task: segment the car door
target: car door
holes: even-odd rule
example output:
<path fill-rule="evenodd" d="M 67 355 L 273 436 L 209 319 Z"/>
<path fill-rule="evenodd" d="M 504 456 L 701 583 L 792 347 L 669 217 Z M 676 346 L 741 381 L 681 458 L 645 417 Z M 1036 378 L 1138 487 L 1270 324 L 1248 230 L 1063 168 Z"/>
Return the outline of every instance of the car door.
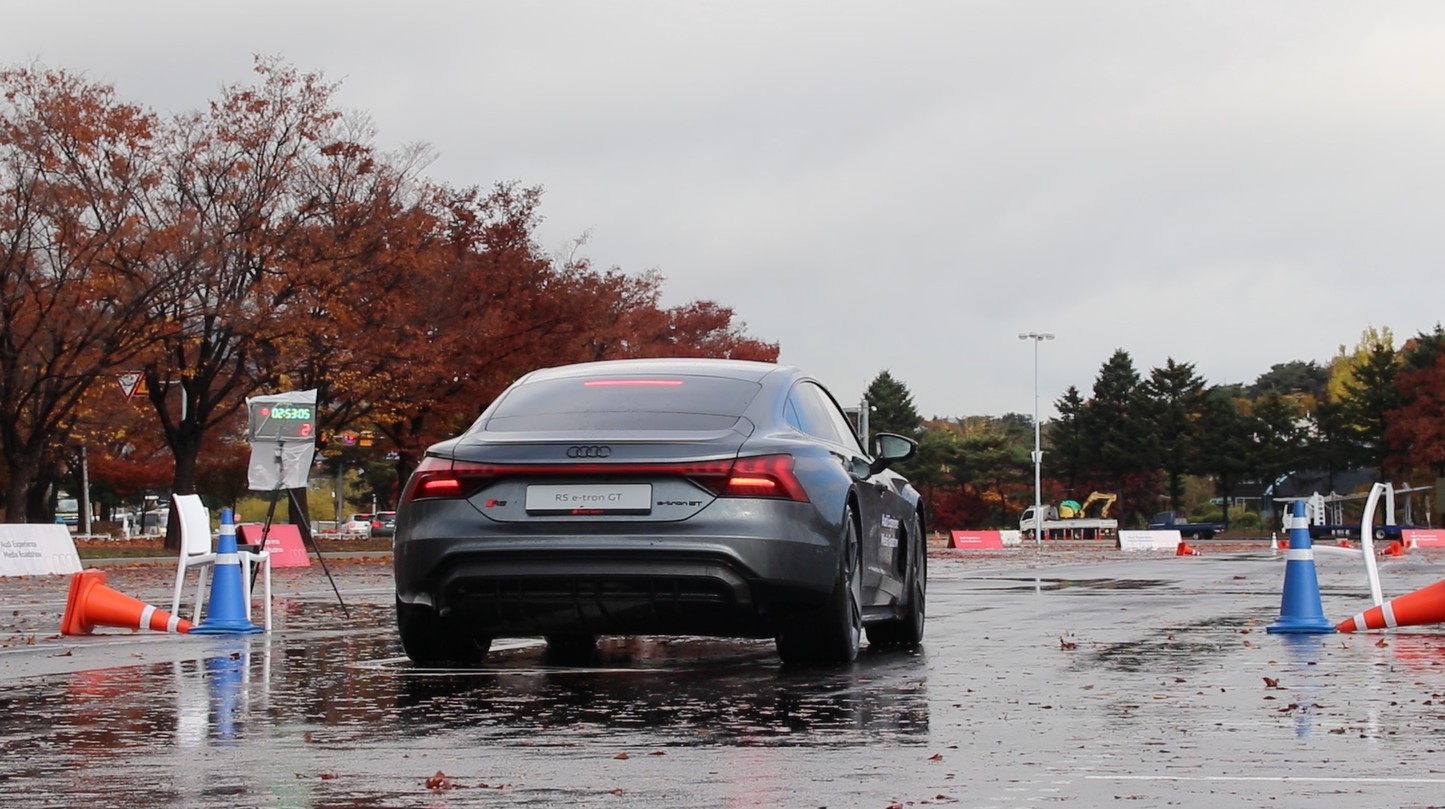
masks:
<path fill-rule="evenodd" d="M 900 588 L 892 584 L 888 574 L 896 564 L 898 533 L 889 535 L 884 529 L 889 488 L 880 477 L 876 476 L 859 481 L 855 487 L 858 497 L 864 608 L 890 602 L 890 593 L 902 592 Z M 796 385 L 792 397 L 810 434 L 823 438 L 836 447 L 837 453 L 846 467 L 865 474 L 871 458 L 865 453 L 844 413 L 830 394 L 814 381 L 803 381 Z"/>
<path fill-rule="evenodd" d="M 875 606 L 893 605 L 902 595 L 908 560 L 908 549 L 903 540 L 909 506 L 900 493 L 901 477 L 888 469 L 866 477 L 857 488 L 865 530 L 874 554 L 871 570 L 872 579 L 864 579 L 874 597 L 871 603 Z M 873 460 L 870 453 L 863 449 L 842 408 L 830 397 L 830 412 L 839 430 L 847 436 L 847 442 L 858 452 L 864 469 Z"/>

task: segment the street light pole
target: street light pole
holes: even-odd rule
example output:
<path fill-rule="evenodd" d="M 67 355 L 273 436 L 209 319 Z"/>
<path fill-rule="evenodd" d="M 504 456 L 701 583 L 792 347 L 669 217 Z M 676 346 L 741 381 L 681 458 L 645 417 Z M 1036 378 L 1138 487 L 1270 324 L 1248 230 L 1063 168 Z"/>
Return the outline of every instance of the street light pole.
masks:
<path fill-rule="evenodd" d="M 1042 456 L 1039 414 L 1038 377 L 1038 346 L 1041 341 L 1054 339 L 1055 335 L 1051 333 L 1029 332 L 1018 334 L 1020 340 L 1032 340 L 1034 344 L 1034 449 L 1032 455 L 1034 467 L 1034 496 L 1035 538 L 1036 548 L 1040 546 L 1044 520 L 1041 501 L 1041 466 Z"/>

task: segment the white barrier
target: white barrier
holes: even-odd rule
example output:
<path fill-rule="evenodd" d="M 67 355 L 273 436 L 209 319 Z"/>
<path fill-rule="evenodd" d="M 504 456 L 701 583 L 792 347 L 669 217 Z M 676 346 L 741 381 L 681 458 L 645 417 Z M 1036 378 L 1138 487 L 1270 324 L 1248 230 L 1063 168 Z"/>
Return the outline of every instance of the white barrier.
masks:
<path fill-rule="evenodd" d="M 82 568 L 72 537 L 67 526 L 60 524 L 0 524 L 0 576 L 17 576 L 79 573 Z"/>
<path fill-rule="evenodd" d="M 1176 528 L 1169 530 L 1119 530 L 1118 535 L 1119 550 L 1128 551 L 1152 551 L 1159 550 L 1176 551 L 1182 539 L 1180 533 Z"/>

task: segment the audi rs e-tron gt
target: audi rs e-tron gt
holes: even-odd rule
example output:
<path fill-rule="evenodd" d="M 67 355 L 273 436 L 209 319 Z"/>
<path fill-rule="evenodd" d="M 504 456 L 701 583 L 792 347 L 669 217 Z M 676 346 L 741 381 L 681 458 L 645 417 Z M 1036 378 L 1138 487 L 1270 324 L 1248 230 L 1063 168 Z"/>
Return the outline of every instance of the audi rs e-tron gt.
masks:
<path fill-rule="evenodd" d="M 588 363 L 529 372 L 506 389 L 464 434 L 430 447 L 405 487 L 395 523 L 394 558 L 398 628 L 405 653 L 417 663 L 478 663 L 496 637 L 544 637 L 550 652 L 586 658 L 600 635 L 682 635 L 773 639 L 784 663 L 848 663 L 856 657 L 864 632 L 872 645 L 914 646 L 922 639 L 925 618 L 926 544 L 917 491 L 889 467 L 915 452 L 913 440 L 884 432 L 865 450 L 842 408 L 821 384 L 794 367 L 735 360 L 663 359 Z"/>

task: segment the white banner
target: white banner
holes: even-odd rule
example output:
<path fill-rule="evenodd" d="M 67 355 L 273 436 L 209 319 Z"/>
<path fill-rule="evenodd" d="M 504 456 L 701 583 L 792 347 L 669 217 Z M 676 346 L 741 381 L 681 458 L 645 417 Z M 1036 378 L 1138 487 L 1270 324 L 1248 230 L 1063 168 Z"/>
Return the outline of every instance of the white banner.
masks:
<path fill-rule="evenodd" d="M 17 576 L 77 573 L 83 570 L 67 525 L 59 524 L 0 524 L 0 576 Z"/>
<path fill-rule="evenodd" d="M 1179 530 L 1119 530 L 1118 537 L 1120 550 L 1131 551 L 1142 551 L 1161 550 L 1176 551 L 1181 539 Z"/>

